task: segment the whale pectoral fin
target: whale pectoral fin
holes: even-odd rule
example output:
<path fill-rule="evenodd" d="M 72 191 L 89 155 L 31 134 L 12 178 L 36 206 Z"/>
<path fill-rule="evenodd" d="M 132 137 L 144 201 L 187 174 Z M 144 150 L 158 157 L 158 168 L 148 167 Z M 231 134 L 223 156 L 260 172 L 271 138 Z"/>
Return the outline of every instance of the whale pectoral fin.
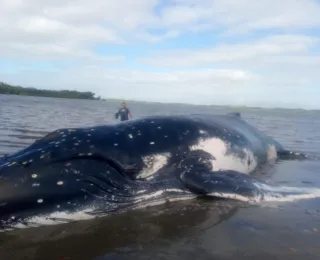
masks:
<path fill-rule="evenodd" d="M 194 170 L 183 172 L 180 177 L 182 181 L 186 186 L 190 190 L 201 195 L 218 197 L 223 198 L 232 198 L 242 200 L 247 200 L 260 194 L 259 188 L 254 184 L 263 183 L 245 174 L 238 172 L 229 170 L 227 171 L 204 171 L 202 170 L 198 171 Z"/>

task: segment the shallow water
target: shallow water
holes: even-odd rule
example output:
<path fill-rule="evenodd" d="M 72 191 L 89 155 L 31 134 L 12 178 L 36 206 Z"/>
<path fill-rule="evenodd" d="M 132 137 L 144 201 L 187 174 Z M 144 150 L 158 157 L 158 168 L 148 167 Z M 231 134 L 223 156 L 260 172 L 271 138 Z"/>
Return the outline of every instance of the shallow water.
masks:
<path fill-rule="evenodd" d="M 196 200 L 172 203 L 165 205 L 143 209 L 97 220 L 84 221 L 76 223 L 22 230 L 0 234 L 0 259 L 96 259 L 211 259 L 303 259 L 320 259 L 320 198 L 289 202 L 265 203 L 254 206 L 229 200 Z M 99 101 L 54 99 L 0 95 L 0 155 L 14 152 L 30 144 L 36 139 L 57 128 L 94 125 L 109 122 L 114 122 L 113 115 L 119 104 Z M 290 150 L 300 151 L 320 157 L 320 111 L 312 111 L 272 109 L 273 110 L 240 108 L 208 107 L 181 105 L 169 105 L 138 103 L 127 104 L 135 117 L 156 114 L 189 113 L 222 113 L 239 111 L 246 120 L 273 137 Z M 283 161 L 274 166 L 265 177 L 271 181 L 282 185 L 300 187 L 320 187 L 320 162 L 316 160 L 309 161 Z"/>

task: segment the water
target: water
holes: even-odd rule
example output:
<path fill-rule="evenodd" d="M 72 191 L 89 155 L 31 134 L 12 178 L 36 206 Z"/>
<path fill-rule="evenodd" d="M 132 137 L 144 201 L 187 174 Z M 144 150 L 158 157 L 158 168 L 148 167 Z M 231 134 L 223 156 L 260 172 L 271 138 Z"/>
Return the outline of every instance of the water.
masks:
<path fill-rule="evenodd" d="M 241 202 L 222 200 L 196 200 L 180 202 L 149 208 L 96 220 L 23 230 L 0 234 L 0 259 L 60 259 L 93 260 L 134 259 L 242 259 L 320 259 L 320 199 L 316 198 L 290 202 L 272 203 L 251 206 Z M 114 113 L 120 104 L 110 102 L 83 100 L 73 100 L 0 95 L 0 154 L 12 153 L 30 144 L 36 139 L 57 128 L 85 126 L 114 122 Z M 150 104 L 134 102 L 127 104 L 136 118 L 148 115 L 180 113 L 223 113 L 239 111 L 247 121 L 273 137 L 290 150 L 299 151 L 320 157 L 320 111 L 271 109 L 211 107 L 203 106 Z M 320 162 L 316 160 L 310 161 L 287 161 L 279 163 L 265 176 L 273 182 L 287 186 L 304 187 L 320 187 Z"/>

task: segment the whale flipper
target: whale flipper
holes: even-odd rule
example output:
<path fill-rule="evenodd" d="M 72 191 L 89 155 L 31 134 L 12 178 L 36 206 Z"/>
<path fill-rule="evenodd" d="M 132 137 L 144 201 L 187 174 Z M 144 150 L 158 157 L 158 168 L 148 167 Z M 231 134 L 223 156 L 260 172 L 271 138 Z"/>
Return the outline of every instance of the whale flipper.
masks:
<path fill-rule="evenodd" d="M 206 171 L 202 170 L 198 171 L 195 169 L 184 172 L 180 176 L 180 177 L 184 184 L 193 192 L 207 196 L 211 196 L 223 198 L 234 198 L 246 201 L 259 195 L 261 191 L 255 184 L 262 184 L 264 183 L 254 178 L 242 173 L 230 170 L 226 171 Z"/>

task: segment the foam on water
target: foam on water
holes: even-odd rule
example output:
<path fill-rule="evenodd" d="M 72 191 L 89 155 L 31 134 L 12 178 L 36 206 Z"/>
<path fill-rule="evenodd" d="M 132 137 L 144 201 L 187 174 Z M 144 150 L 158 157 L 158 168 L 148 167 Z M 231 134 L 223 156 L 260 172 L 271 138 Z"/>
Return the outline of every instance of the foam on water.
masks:
<path fill-rule="evenodd" d="M 257 187 L 262 191 L 263 191 L 263 199 L 261 199 L 261 201 L 272 202 L 291 202 L 299 200 L 306 199 L 320 198 L 320 188 L 295 187 L 285 186 L 272 186 L 264 184 L 256 184 Z"/>
<path fill-rule="evenodd" d="M 300 188 L 302 189 L 296 188 L 294 189 L 300 192 L 292 193 L 287 193 L 281 190 L 281 187 L 279 187 L 278 191 L 262 191 L 262 194 L 257 195 L 253 197 L 248 197 L 233 193 L 213 192 L 207 195 L 220 198 L 237 200 L 238 201 L 246 202 L 250 204 L 254 204 L 273 203 L 294 202 L 300 200 L 304 200 L 311 199 L 320 198 L 320 189 L 309 189 L 311 190 Z M 292 187 L 283 187 L 285 190 Z"/>
<path fill-rule="evenodd" d="M 4 229 L 0 229 L 0 232 L 8 231 L 16 229 L 23 229 L 25 228 L 36 227 L 54 225 L 73 222 L 76 221 L 93 219 L 95 216 L 89 213 L 95 209 L 93 207 L 83 210 L 71 213 L 58 211 L 48 214 L 43 214 L 25 219 L 24 222 L 25 224 L 18 222 L 11 225 L 8 225 L 8 227 Z"/>

